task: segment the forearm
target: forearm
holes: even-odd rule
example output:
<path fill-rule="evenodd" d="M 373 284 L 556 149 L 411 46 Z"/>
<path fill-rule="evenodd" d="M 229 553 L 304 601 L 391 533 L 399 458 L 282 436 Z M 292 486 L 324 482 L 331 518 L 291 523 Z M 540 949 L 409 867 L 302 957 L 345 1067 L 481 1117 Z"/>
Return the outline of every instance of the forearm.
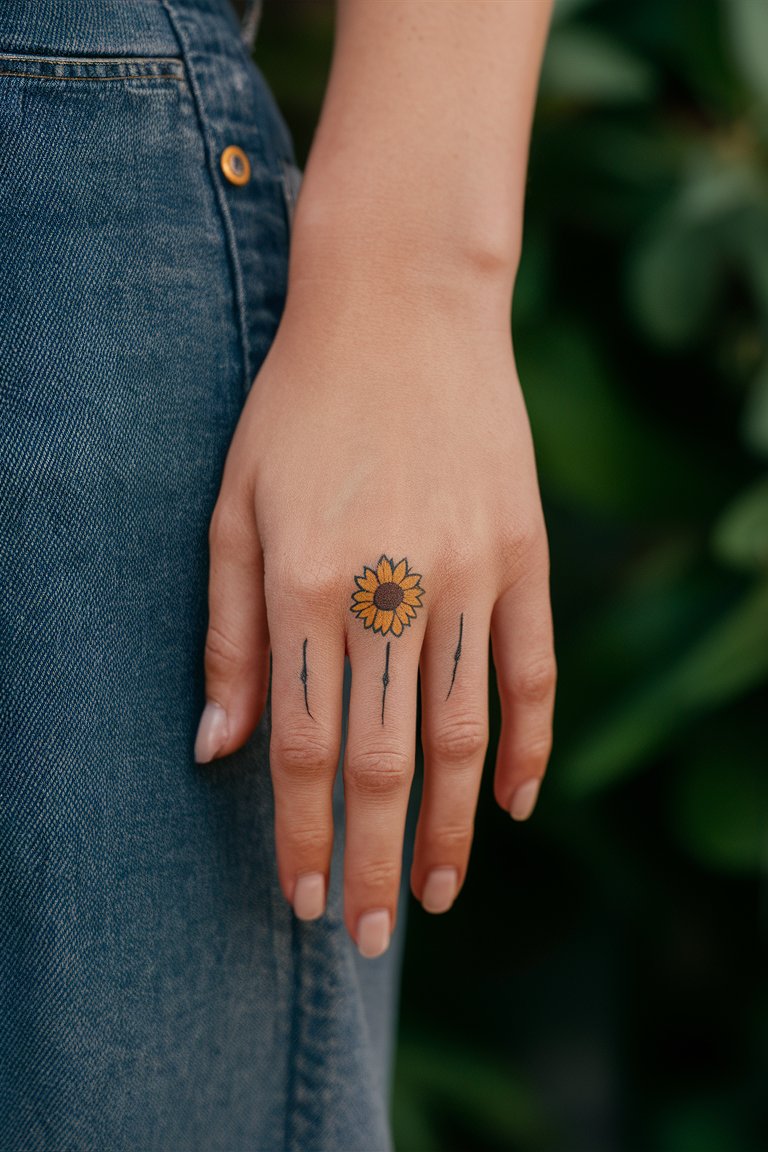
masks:
<path fill-rule="evenodd" d="M 330 79 L 297 210 L 291 258 L 291 299 L 311 281 L 354 284 L 356 291 L 365 290 L 361 282 L 396 283 L 405 294 L 418 294 L 426 283 L 441 285 L 449 295 L 452 282 L 483 289 L 508 310 L 519 254 L 530 125 L 551 0 L 339 0 L 336 42 Z"/>

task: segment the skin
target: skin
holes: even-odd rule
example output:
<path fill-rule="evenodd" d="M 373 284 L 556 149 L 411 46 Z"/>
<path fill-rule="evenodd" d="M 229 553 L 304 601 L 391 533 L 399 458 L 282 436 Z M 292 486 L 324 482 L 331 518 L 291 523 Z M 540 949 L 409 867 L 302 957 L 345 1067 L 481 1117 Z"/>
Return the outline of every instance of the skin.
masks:
<path fill-rule="evenodd" d="M 494 795 L 502 809 L 525 817 L 550 755 L 555 678 L 547 544 L 529 425 L 515 366 L 508 318 L 519 254 L 530 121 L 549 14 L 548 0 L 340 0 L 332 75 L 294 219 L 286 308 L 275 341 L 250 391 L 229 451 L 210 531 L 209 627 L 205 657 L 207 698 L 225 712 L 207 708 L 196 750 L 201 761 L 229 754 L 247 742 L 264 710 L 272 655 L 271 770 L 274 784 L 277 858 L 282 891 L 293 904 L 298 877 L 319 872 L 327 887 L 332 847 L 332 786 L 340 752 L 344 655 L 348 652 L 353 675 L 344 766 L 346 809 L 344 901 L 346 927 L 360 947 L 360 915 L 384 909 L 395 926 L 407 801 L 414 769 L 417 691 L 420 682 L 425 776 L 411 878 L 412 893 L 422 900 L 430 869 L 455 868 L 459 890 L 467 872 L 479 785 L 488 744 L 488 645 L 490 637 L 502 705 L 502 728 L 495 764 Z M 350 607 L 359 577 L 384 555 L 420 574 L 421 604 L 399 636 L 369 627 Z"/>

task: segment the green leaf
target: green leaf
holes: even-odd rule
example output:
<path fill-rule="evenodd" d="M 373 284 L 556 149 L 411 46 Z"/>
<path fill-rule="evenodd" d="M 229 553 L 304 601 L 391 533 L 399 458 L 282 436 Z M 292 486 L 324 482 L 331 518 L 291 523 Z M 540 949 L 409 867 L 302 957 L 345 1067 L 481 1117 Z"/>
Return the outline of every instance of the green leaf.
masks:
<path fill-rule="evenodd" d="M 698 716 L 744 693 L 768 678 L 768 582 L 760 585 L 733 608 L 666 673 L 659 676 L 652 685 L 641 687 L 603 721 L 595 726 L 562 764 L 564 786 L 574 794 L 582 795 L 629 776 L 649 757 Z"/>
<path fill-rule="evenodd" d="M 647 332 L 663 344 L 678 345 L 686 343 L 702 329 L 713 309 L 718 287 L 719 247 L 716 234 L 688 226 L 676 213 L 657 224 L 636 252 L 629 266 L 629 286 L 630 302 L 638 319 Z"/>
<path fill-rule="evenodd" d="M 768 780 L 764 760 L 765 734 L 763 728 L 735 729 L 730 725 L 726 731 L 707 732 L 707 742 L 682 752 L 685 760 L 672 793 L 670 815 L 675 835 L 696 858 L 708 866 L 729 871 L 759 871 L 765 862 L 768 845 Z"/>
<path fill-rule="evenodd" d="M 756 302 L 758 314 L 761 318 L 764 326 L 768 325 L 768 192 L 764 191 L 760 201 L 733 222 L 734 248 L 739 259 L 746 267 Z"/>
<path fill-rule="evenodd" d="M 645 329 L 661 343 L 680 346 L 701 333 L 713 312 L 725 269 L 734 265 L 743 267 L 755 285 L 756 296 L 762 296 L 762 268 L 768 272 L 768 262 L 754 251 L 761 249 L 762 225 L 768 209 L 764 187 L 750 164 L 725 162 L 696 154 L 689 161 L 691 171 L 673 203 L 660 213 L 638 245 L 629 263 L 629 294 L 635 314 Z"/>
<path fill-rule="evenodd" d="M 555 0 L 552 16 L 552 23 L 553 27 L 573 18 L 574 15 L 580 12 L 584 9 L 594 4 L 596 0 Z"/>
<path fill-rule="evenodd" d="M 755 222 L 751 215 L 755 205 L 764 198 L 764 189 L 756 172 L 750 163 L 714 158 L 708 152 L 701 155 L 695 153 L 691 159 L 691 170 L 685 184 L 682 188 L 674 212 L 681 224 L 689 227 L 704 226 L 727 221 L 730 228 L 737 219 L 748 213 L 748 234 L 752 232 Z"/>
<path fill-rule="evenodd" d="M 743 425 L 745 438 L 754 449 L 763 453 L 768 453 L 768 360 L 767 358 L 752 383 L 749 395 L 745 409 Z"/>
<path fill-rule="evenodd" d="M 542 68 L 540 88 L 543 97 L 572 101 L 608 103 L 634 102 L 648 99 L 656 88 L 656 79 L 653 70 L 641 59 L 616 42 L 601 34 L 581 28 L 557 27 L 552 31 Z"/>
<path fill-rule="evenodd" d="M 768 479 L 767 477 L 738 498 L 725 512 L 716 527 L 713 538 L 713 545 L 718 555 L 725 561 L 737 567 L 749 569 L 768 569 Z"/>
<path fill-rule="evenodd" d="M 743 1101 L 736 1096 L 731 1097 L 710 1093 L 705 1095 L 697 1088 L 698 1095 L 684 1095 L 672 1103 L 662 1112 L 658 1131 L 654 1132 L 651 1144 L 655 1152 L 756 1152 L 756 1145 L 745 1131 L 748 1124 Z"/>
<path fill-rule="evenodd" d="M 729 0 L 724 6 L 730 30 L 730 37 L 733 53 L 742 73 L 754 94 L 763 101 L 768 101 L 768 69 L 765 64 L 768 59 L 768 5 L 762 0 Z"/>
<path fill-rule="evenodd" d="M 420 1097 L 441 1115 L 450 1110 L 462 1116 L 480 1135 L 493 1140 L 501 1147 L 529 1147 L 539 1141 L 547 1130 L 547 1125 L 532 1090 L 516 1071 L 501 1061 L 448 1045 L 401 1035 L 396 1064 L 396 1094 L 405 1093 L 408 1108 L 413 1109 L 413 1100 Z M 430 1152 L 432 1144 L 419 1148 L 417 1152 Z M 423 1128 L 426 1133 L 431 1131 L 428 1120 Z M 408 1144 L 403 1143 L 404 1152 L 410 1152 Z"/>
<path fill-rule="evenodd" d="M 393 1103 L 393 1127 L 396 1149 L 400 1152 L 442 1152 L 442 1142 L 431 1117 L 428 1100 L 401 1077 L 396 1079 Z"/>
<path fill-rule="evenodd" d="M 540 474 L 548 493 L 566 504 L 606 514 L 658 514 L 658 510 L 695 499 L 698 505 L 709 481 L 679 446 L 666 439 L 663 428 L 651 426 L 608 370 L 587 331 L 551 315 L 534 330 L 523 328 L 516 337 L 516 355 L 533 431 Z"/>

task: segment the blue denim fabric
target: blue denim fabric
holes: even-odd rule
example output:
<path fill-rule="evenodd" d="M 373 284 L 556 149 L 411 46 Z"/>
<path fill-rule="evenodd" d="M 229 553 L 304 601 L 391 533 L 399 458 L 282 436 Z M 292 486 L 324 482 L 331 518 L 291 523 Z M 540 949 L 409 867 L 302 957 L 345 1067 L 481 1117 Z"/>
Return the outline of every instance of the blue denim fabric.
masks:
<path fill-rule="evenodd" d="M 209 767 L 195 765 L 192 746 L 204 698 L 202 655 L 207 622 L 208 530 L 226 452 L 247 392 L 273 338 L 284 300 L 294 162 L 288 131 L 251 56 L 255 5 L 241 28 L 227 0 L 3 0 L 0 16 L 0 1146 L 5 1151 L 153 1152 L 389 1149 L 388 1099 L 406 899 L 390 951 L 375 961 L 360 958 L 342 921 L 343 791 L 336 780 L 337 834 L 327 915 L 320 922 L 300 923 L 280 893 L 275 866 L 268 710 L 245 749 Z M 238 144 L 250 158 L 253 177 L 243 188 L 226 182 L 218 160 L 226 145 Z"/>

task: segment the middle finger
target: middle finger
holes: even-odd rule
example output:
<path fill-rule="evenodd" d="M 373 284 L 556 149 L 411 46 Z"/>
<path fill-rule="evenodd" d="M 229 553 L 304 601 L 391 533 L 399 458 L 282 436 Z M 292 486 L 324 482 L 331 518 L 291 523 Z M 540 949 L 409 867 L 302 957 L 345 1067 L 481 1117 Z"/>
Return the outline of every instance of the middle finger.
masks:
<path fill-rule="evenodd" d="M 362 954 L 373 958 L 386 950 L 396 922 L 405 822 L 414 769 L 419 656 L 426 622 L 424 580 L 405 558 L 384 556 L 358 573 L 348 628 L 348 649 L 352 673 L 348 734 L 344 758 L 345 818 L 344 885 L 345 924 Z"/>

